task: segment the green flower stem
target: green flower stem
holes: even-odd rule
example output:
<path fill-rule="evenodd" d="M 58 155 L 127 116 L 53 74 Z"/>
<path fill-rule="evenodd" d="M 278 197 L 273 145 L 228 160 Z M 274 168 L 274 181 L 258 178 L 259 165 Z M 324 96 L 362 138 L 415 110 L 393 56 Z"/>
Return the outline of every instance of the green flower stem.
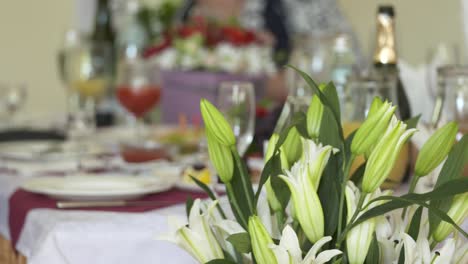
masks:
<path fill-rule="evenodd" d="M 432 250 L 437 246 L 438 242 L 434 240 L 433 239 L 430 243 L 430 249 Z"/>
<path fill-rule="evenodd" d="M 252 199 L 253 198 L 249 193 L 249 188 L 252 188 L 252 183 L 247 181 L 247 177 L 249 177 L 249 175 L 241 175 L 245 172 L 243 172 L 242 162 L 238 152 L 236 148 L 236 144 L 231 146 L 231 151 L 233 154 L 235 161 L 235 163 L 238 169 L 240 174 L 240 178 L 242 183 L 244 194 L 246 198 L 249 209 L 252 214 L 255 212 L 255 208 L 254 203 Z"/>
<path fill-rule="evenodd" d="M 279 226 L 281 231 L 283 229 L 283 227 L 285 220 L 285 215 L 283 210 L 278 210 L 280 211 L 276 211 L 275 214 L 278 226 Z"/>
<path fill-rule="evenodd" d="M 359 198 L 358 203 L 356 207 L 356 209 L 349 222 L 346 226 L 342 233 L 337 233 L 340 234 L 336 245 L 338 250 L 341 246 L 341 244 L 346 236 L 347 232 L 349 232 L 350 228 L 350 227 L 352 224 L 356 219 L 358 215 L 362 210 L 363 205 L 365 198 L 367 194 L 362 192 Z"/>
<path fill-rule="evenodd" d="M 416 175 L 414 175 L 411 180 L 409 189 L 408 194 L 413 193 L 414 193 L 415 188 L 420 177 Z M 406 214 L 408 207 L 405 207 L 402 212 L 402 215 L 400 216 L 404 217 Z"/>
<path fill-rule="evenodd" d="M 408 193 L 413 193 L 417 184 L 417 181 L 418 183 L 420 177 L 416 175 L 415 174 L 412 178 L 409 189 Z"/>
<path fill-rule="evenodd" d="M 355 156 L 356 155 L 352 154 L 348 162 L 345 167 L 344 171 L 343 180 L 341 187 L 340 199 L 339 204 L 339 210 L 338 225 L 337 234 L 340 234 L 342 229 L 342 221 L 343 215 L 344 199 L 345 193 L 348 176 L 352 163 L 354 162 Z"/>
<path fill-rule="evenodd" d="M 227 194 L 234 211 L 238 214 L 241 221 L 242 221 L 241 225 L 246 228 L 247 228 L 248 224 L 247 225 L 246 219 L 236 199 L 234 195 L 234 191 L 232 186 L 230 182 L 227 182 L 226 184 L 225 182 Z"/>

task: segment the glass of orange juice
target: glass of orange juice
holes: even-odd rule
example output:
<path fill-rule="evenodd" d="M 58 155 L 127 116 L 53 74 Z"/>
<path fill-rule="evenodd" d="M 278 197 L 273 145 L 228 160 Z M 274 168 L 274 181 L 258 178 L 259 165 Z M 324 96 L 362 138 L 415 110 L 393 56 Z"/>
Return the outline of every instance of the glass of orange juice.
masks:
<path fill-rule="evenodd" d="M 380 79 L 373 77 L 357 77 L 353 76 L 348 79 L 344 92 L 344 102 L 341 102 L 342 107 L 343 133 L 346 138 L 353 132 L 358 129 L 366 117 L 372 102 L 375 97 L 380 97 L 384 100 L 388 100 L 396 104 L 396 79 Z M 401 151 L 398 159 L 393 169 L 382 187 L 386 188 L 390 188 L 395 186 L 403 180 L 409 164 L 409 146 L 405 145 Z M 363 155 L 356 157 L 351 167 L 350 176 L 365 162 L 366 157 Z"/>
<path fill-rule="evenodd" d="M 105 95 L 110 86 L 112 73 L 109 66 L 112 62 L 112 49 L 110 45 L 105 43 L 92 43 L 83 38 L 71 49 L 68 49 L 64 56 L 64 68 L 67 78 L 66 80 L 70 90 L 78 95 L 76 111 L 70 115 L 74 120 L 69 123 L 68 132 L 70 137 L 79 137 L 86 136 L 95 131 L 95 106 L 97 101 Z"/>

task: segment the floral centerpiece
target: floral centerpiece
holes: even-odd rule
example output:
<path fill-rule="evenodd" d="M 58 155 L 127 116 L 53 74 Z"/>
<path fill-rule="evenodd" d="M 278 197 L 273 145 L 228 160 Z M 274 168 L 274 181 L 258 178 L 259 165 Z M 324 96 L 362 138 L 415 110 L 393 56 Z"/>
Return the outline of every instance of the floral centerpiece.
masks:
<path fill-rule="evenodd" d="M 202 118 L 197 105 L 201 98 L 207 98 L 213 102 L 216 98 L 218 88 L 221 82 L 230 81 L 245 81 L 253 83 L 257 99 L 262 98 L 264 93 L 264 82 L 266 76 L 275 72 L 275 65 L 273 58 L 271 46 L 263 42 L 255 32 L 242 28 L 233 23 L 223 24 L 197 17 L 187 24 L 169 28 L 155 44 L 146 50 L 145 57 L 161 71 L 162 91 L 162 102 L 161 106 L 163 122 L 176 123 L 180 115 L 185 115 L 191 120 L 198 120 Z M 174 100 L 182 100 L 180 104 L 174 105 Z"/>
<path fill-rule="evenodd" d="M 208 100 L 202 100 L 200 106 L 205 124 L 210 159 L 225 185 L 230 207 L 230 212 L 220 206 L 216 196 L 208 187 L 196 181 L 212 198 L 211 203 L 188 199 L 187 204 L 188 222 L 182 224 L 169 238 L 188 252 L 201 263 L 352 263 L 468 263 L 467 232 L 458 226 L 465 220 L 468 213 L 468 178 L 461 177 L 463 166 L 468 162 L 468 138 L 466 134 L 456 145 L 457 124 L 452 122 L 437 130 L 421 149 L 417 158 L 414 175 L 408 193 L 400 196 L 393 196 L 390 190 L 381 191 L 380 186 L 385 180 L 396 161 L 402 147 L 416 132 L 417 117 L 403 122 L 395 117 L 395 106 L 376 97 L 373 102 L 367 118 L 359 129 L 347 138 L 343 137 L 337 93 L 333 83 L 317 85 L 308 75 L 296 69 L 303 77 L 315 94 L 312 99 L 307 113 L 298 113 L 287 128 L 271 137 L 265 157 L 266 161 L 258 187 L 254 189 L 244 163 L 237 152 L 234 135 L 229 125 L 218 110 Z M 433 189 L 423 193 L 413 193 L 418 180 L 431 172 L 443 163 L 437 183 Z M 349 175 L 350 167 L 354 159 L 362 155 L 366 161 L 353 175 Z"/>
<path fill-rule="evenodd" d="M 146 56 L 152 60 L 163 69 L 168 70 L 178 69 L 188 71 L 206 71 L 232 73 L 239 73 L 252 75 L 267 74 L 271 73 L 275 71 L 275 67 L 272 54 L 272 48 L 261 41 L 254 31 L 248 30 L 234 24 L 222 24 L 209 21 L 200 17 L 196 17 L 190 23 L 176 27 L 168 31 L 163 35 L 163 39 L 156 45 L 149 48 L 146 52 Z"/>

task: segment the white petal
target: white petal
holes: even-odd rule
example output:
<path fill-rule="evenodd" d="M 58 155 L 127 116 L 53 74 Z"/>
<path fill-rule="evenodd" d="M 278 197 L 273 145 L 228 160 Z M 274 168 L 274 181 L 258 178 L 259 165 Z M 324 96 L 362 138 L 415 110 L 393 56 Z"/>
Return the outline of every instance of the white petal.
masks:
<path fill-rule="evenodd" d="M 448 239 L 447 239 L 443 247 L 439 250 L 440 256 L 436 258 L 436 259 L 435 263 L 438 264 L 448 263 L 452 263 L 453 255 L 454 257 L 455 245 L 455 240 L 452 238 Z"/>
<path fill-rule="evenodd" d="M 271 237 L 273 234 L 273 228 L 272 224 L 270 208 L 265 194 L 263 192 L 259 197 L 259 199 L 257 205 L 257 214 L 261 220 Z"/>
<path fill-rule="evenodd" d="M 326 236 L 317 241 L 312 247 L 307 254 L 305 258 L 306 259 L 309 257 L 313 257 L 314 260 L 319 250 L 327 243 L 332 240 L 332 237 L 330 236 Z"/>
<path fill-rule="evenodd" d="M 416 243 L 412 238 L 412 237 L 405 233 L 404 233 L 402 237 L 403 237 L 404 248 L 405 258 L 405 264 L 411 264 L 416 263 L 417 259 L 417 252 Z"/>
<path fill-rule="evenodd" d="M 287 226 L 283 229 L 282 236 L 280 242 L 280 246 L 286 249 L 287 249 L 294 261 L 298 263 L 302 260 L 302 254 L 299 242 L 296 234 L 292 228 L 288 225 L 285 225 Z"/>
<path fill-rule="evenodd" d="M 247 232 L 243 228 L 238 222 L 226 219 L 224 219 L 215 224 L 217 226 L 226 233 L 230 235 L 233 234 Z"/>
<path fill-rule="evenodd" d="M 272 245 L 269 246 L 273 252 L 275 256 L 277 263 L 284 264 L 282 263 L 289 264 L 297 264 L 291 261 L 290 255 L 289 255 L 287 250 L 284 248 L 280 246 L 272 244 Z"/>
<path fill-rule="evenodd" d="M 321 264 L 325 263 L 329 261 L 334 257 L 341 254 L 342 253 L 341 251 L 336 249 L 331 249 L 333 250 L 326 250 L 320 253 L 317 257 L 313 263 L 316 264 Z"/>

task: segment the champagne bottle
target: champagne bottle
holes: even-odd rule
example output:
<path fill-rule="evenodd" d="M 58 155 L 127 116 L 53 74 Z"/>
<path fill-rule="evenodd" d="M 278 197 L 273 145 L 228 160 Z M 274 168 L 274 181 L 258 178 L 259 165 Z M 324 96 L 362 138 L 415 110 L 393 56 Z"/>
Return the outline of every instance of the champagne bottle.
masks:
<path fill-rule="evenodd" d="M 374 55 L 374 69 L 377 76 L 379 78 L 385 82 L 393 78 L 396 80 L 396 94 L 397 102 L 393 102 L 398 104 L 399 112 L 401 119 L 405 120 L 411 117 L 411 111 L 408 98 L 402 83 L 398 75 L 397 60 L 398 62 L 395 39 L 395 13 L 392 5 L 382 5 L 378 7 L 377 18 L 377 38 L 376 47 Z"/>
<path fill-rule="evenodd" d="M 101 56 L 102 61 L 106 62 L 107 71 L 112 80 L 115 75 L 116 59 L 116 38 L 112 23 L 112 13 L 109 0 L 97 0 L 94 28 L 90 38 L 90 41 L 95 45 L 102 46 L 105 51 L 94 55 L 97 56 Z M 114 97 L 113 85 L 113 81 L 110 81 L 106 96 L 99 101 L 96 110 L 96 120 L 97 126 L 108 126 L 114 124 L 116 105 Z"/>

